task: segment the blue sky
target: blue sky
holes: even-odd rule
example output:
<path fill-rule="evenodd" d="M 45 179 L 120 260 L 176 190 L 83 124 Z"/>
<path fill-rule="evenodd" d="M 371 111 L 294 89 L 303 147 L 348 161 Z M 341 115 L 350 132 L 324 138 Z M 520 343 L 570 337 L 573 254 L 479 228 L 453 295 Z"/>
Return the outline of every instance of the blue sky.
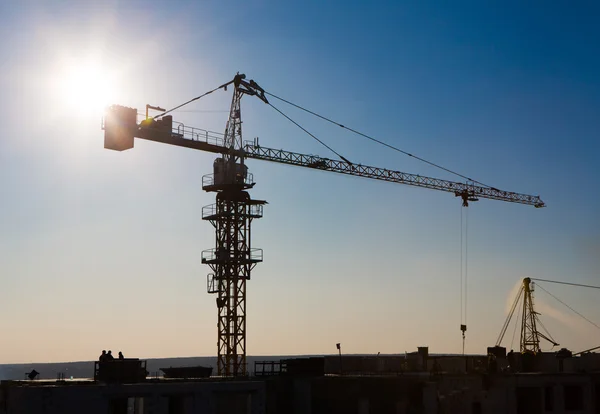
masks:
<path fill-rule="evenodd" d="M 214 203 L 213 195 L 201 190 L 201 175 L 210 173 L 214 155 L 138 141 L 134 150 L 120 153 L 104 150 L 94 86 L 73 88 L 70 75 L 89 62 L 107 79 L 102 91 L 113 102 L 142 109 L 146 103 L 171 107 L 227 81 L 240 70 L 269 91 L 382 140 L 498 188 L 543 196 L 547 209 L 483 200 L 469 208 L 468 313 L 467 351 L 477 353 L 494 344 L 515 285 L 525 276 L 600 285 L 600 204 L 598 155 L 600 118 L 600 31 L 597 26 L 600 9 L 593 3 L 567 7 L 556 4 L 409 2 L 277 2 L 268 0 L 239 2 L 52 2 L 32 1 L 0 5 L 2 43 L 0 47 L 2 132 L 0 140 L 0 262 L 1 362 L 88 360 L 106 348 L 141 357 L 212 355 L 216 352 L 216 305 L 205 291 L 207 268 L 200 263 L 200 251 L 214 247 L 212 226 L 201 220 L 201 207 Z M 254 223 L 253 245 L 264 249 L 265 261 L 256 268 L 248 287 L 248 354 L 333 353 L 339 341 L 349 353 L 398 353 L 428 344 L 432 352 L 460 352 L 460 202 L 449 194 L 249 160 L 257 184 L 252 196 L 268 200 L 264 218 Z M 448 179 L 456 178 L 274 102 L 278 106 L 351 161 Z M 244 137 L 259 137 L 263 146 L 331 157 L 335 156 L 258 100 L 243 100 Z M 576 351 L 599 344 L 600 333 L 540 291 L 536 295 L 545 324 L 560 344 Z M 220 91 L 175 114 L 175 119 L 192 126 L 223 131 L 231 94 Z M 600 322 L 596 291 L 543 285 L 592 320 Z"/>

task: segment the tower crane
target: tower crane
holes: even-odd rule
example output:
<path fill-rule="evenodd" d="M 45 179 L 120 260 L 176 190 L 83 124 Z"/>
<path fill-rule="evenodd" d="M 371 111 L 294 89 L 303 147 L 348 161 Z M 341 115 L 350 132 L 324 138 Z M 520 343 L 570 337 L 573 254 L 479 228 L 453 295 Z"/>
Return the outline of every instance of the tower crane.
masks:
<path fill-rule="evenodd" d="M 538 330 L 538 323 L 545 331 L 545 328 L 539 318 L 539 313 L 535 311 L 533 296 L 534 288 L 532 278 L 524 278 L 511 307 L 510 311 L 507 317 L 496 342 L 496 346 L 499 348 L 517 308 L 521 298 L 523 296 L 521 322 L 520 351 L 523 353 L 527 352 L 537 354 L 540 350 L 540 337 L 555 346 L 559 345 L 546 330 L 546 335 Z"/>
<path fill-rule="evenodd" d="M 523 279 L 509 312 L 498 337 L 496 343 L 496 347 L 500 347 L 507 330 L 522 298 L 522 309 L 520 327 L 520 352 L 537 354 L 541 351 L 540 342 L 540 338 L 548 342 L 554 347 L 561 345 L 556 342 L 544 326 L 539 317 L 540 313 L 535 310 L 533 296 L 535 284 L 550 296 L 596 328 L 600 330 L 600 326 L 590 320 L 544 288 L 539 282 L 558 284 L 600 290 L 600 286 L 595 286 L 569 282 L 527 277 Z M 515 334 L 518 324 L 518 315 L 515 324 Z M 593 348 L 580 353 L 591 351 L 599 348 Z M 541 332 L 538 325 L 546 332 Z"/>
<path fill-rule="evenodd" d="M 481 198 L 511 202 L 544 208 L 544 202 L 537 196 L 505 191 L 469 182 L 461 183 L 353 163 L 340 156 L 339 160 L 263 147 L 259 145 L 257 139 L 246 143 L 242 138 L 241 100 L 244 95 L 254 96 L 269 105 L 265 91 L 254 80 L 246 80 L 245 75 L 237 74 L 232 80 L 189 102 L 215 91 L 233 86 L 233 95 L 228 118 L 223 138 L 209 137 L 206 131 L 173 122 L 172 116 L 166 114 L 183 105 L 160 114 L 156 117 L 137 122 L 137 109 L 116 105 L 108 108 L 103 123 L 105 148 L 120 151 L 133 148 L 135 138 L 219 154 L 213 165 L 213 173 L 203 176 L 202 181 L 204 191 L 216 192 L 216 203 L 203 208 L 202 218 L 210 222 L 215 230 L 215 247 L 202 252 L 201 261 L 212 269 L 207 279 L 207 292 L 217 294 L 218 320 L 218 357 L 217 362 L 219 376 L 246 376 L 246 283 L 250 278 L 252 269 L 262 261 L 262 250 L 251 246 L 251 224 L 253 220 L 262 218 L 265 201 L 252 199 L 248 191 L 256 185 L 244 162 L 248 159 L 254 159 L 274 162 L 448 192 L 460 197 L 464 206 Z"/>

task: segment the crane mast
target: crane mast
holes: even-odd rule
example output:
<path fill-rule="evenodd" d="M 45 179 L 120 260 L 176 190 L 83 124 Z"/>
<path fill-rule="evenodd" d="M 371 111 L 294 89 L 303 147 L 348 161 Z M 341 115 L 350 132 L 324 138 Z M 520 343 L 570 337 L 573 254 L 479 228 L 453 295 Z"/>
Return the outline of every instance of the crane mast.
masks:
<path fill-rule="evenodd" d="M 234 79 L 234 91 L 228 120 L 224 137 L 224 147 L 230 150 L 214 161 L 213 173 L 203 177 L 203 190 L 216 193 L 216 203 L 203 208 L 202 219 L 210 222 L 215 229 L 215 248 L 202 251 L 202 263 L 207 264 L 213 272 L 208 275 L 207 292 L 217 294 L 218 319 L 217 324 L 218 337 L 217 344 L 218 349 L 217 364 L 219 376 L 247 376 L 246 352 L 246 282 L 250 279 L 251 271 L 262 259 L 262 249 L 251 249 L 251 222 L 262 217 L 265 201 L 252 199 L 247 191 L 253 187 L 252 176 L 248 174 L 242 151 L 242 141 L 241 100 L 244 94 L 256 94 L 256 88 L 245 81 L 243 75 L 238 74 Z"/>
<path fill-rule="evenodd" d="M 462 199 L 464 207 L 471 201 L 485 198 L 544 207 L 544 203 L 538 196 L 502 191 L 494 188 L 427 177 L 321 157 L 261 147 L 256 139 L 252 142 L 244 142 L 242 137 L 241 100 L 244 95 L 256 96 L 265 103 L 269 103 L 262 88 L 254 80 L 245 81 L 245 75 L 237 74 L 233 80 L 219 87 L 226 90 L 228 85 L 233 85 L 234 91 L 224 138 L 209 137 L 207 131 L 189 127 L 179 123 L 175 125 L 171 115 L 159 114 L 160 119 L 147 118 L 137 124 L 137 109 L 116 105 L 110 106 L 103 120 L 104 148 L 120 151 L 134 148 L 134 137 L 147 140 L 214 153 L 221 155 L 213 162 L 213 173 L 205 175 L 202 179 L 203 190 L 216 193 L 216 203 L 202 208 L 202 219 L 211 223 L 215 230 L 215 247 L 201 252 L 201 261 L 212 269 L 207 278 L 207 291 L 217 295 L 218 318 L 217 322 L 218 374 L 225 376 L 247 376 L 246 353 L 246 284 L 254 267 L 263 260 L 262 250 L 251 247 L 251 221 L 263 217 L 263 207 L 266 201 L 252 199 L 248 191 L 253 188 L 255 183 L 245 164 L 245 159 L 250 158 L 280 163 L 449 192 Z"/>
<path fill-rule="evenodd" d="M 530 351 L 537 354 L 540 350 L 540 334 L 537 328 L 537 319 L 538 313 L 534 310 L 533 293 L 532 283 L 530 278 L 525 278 L 523 281 L 523 294 L 524 296 L 522 312 L 521 339 L 520 348 L 522 352 Z"/>

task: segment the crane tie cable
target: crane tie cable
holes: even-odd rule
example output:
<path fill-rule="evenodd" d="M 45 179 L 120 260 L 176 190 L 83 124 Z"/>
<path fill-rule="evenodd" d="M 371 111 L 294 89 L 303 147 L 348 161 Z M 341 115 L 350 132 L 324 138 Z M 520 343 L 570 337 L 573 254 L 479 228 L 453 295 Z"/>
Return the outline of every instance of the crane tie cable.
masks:
<path fill-rule="evenodd" d="M 295 107 L 331 123 L 393 150 L 397 151 L 432 166 L 450 173 L 477 184 L 490 188 L 495 188 L 452 170 L 405 151 L 354 129 L 346 126 L 331 119 L 316 113 L 301 106 L 293 103 L 285 99 L 264 90 L 264 93 Z M 235 82 L 232 80 L 183 103 L 155 116 L 155 119 L 159 118 L 182 107 L 202 98 L 220 89 L 224 88 Z M 298 124 L 270 103 L 269 105 L 312 137 L 347 163 L 352 164 L 352 163 Z"/>
<path fill-rule="evenodd" d="M 556 342 L 543 323 L 539 317 L 536 317 L 536 320 L 540 325 L 546 334 L 549 339 L 554 343 L 556 343 Z M 553 347 L 556 346 L 555 344 Z"/>
<path fill-rule="evenodd" d="M 344 161 L 349 164 L 353 164 L 349 160 L 344 157 L 333 149 L 307 130 L 276 107 L 273 104 L 269 103 L 267 104 L 269 105 L 287 119 L 301 129 L 310 136 L 317 141 L 327 148 L 339 157 Z"/>
<path fill-rule="evenodd" d="M 200 99 L 212 93 L 233 83 L 233 80 L 231 81 L 221 85 L 216 88 L 202 94 L 179 105 L 164 112 L 160 114 L 155 116 L 155 118 L 158 118 L 163 116 L 184 106 L 189 104 L 190 103 Z"/>
<path fill-rule="evenodd" d="M 517 316 L 515 319 L 515 325 L 513 331 L 513 333 L 511 341 L 511 350 L 515 348 L 513 347 L 515 336 L 519 320 L 519 315 L 517 315 Z"/>
<path fill-rule="evenodd" d="M 590 320 L 579 312 L 574 309 L 570 306 L 557 297 L 551 293 L 538 283 L 537 282 L 537 286 L 543 290 L 548 294 L 575 313 L 582 318 L 588 322 L 593 325 L 598 329 L 600 330 L 600 326 Z M 541 279 L 535 279 L 539 281 Z"/>
<path fill-rule="evenodd" d="M 596 289 L 600 289 L 600 286 L 587 285 L 583 284 L 579 284 L 567 282 L 549 280 L 536 278 L 531 278 L 531 280 L 537 281 L 541 281 L 551 283 L 567 285 L 581 287 L 591 288 Z"/>
<path fill-rule="evenodd" d="M 386 143 L 373 137 L 339 123 L 331 119 L 314 112 L 299 105 L 293 103 L 285 99 L 266 91 L 264 93 L 277 99 L 326 121 L 345 129 L 379 144 L 418 160 L 427 164 L 445 171 L 465 179 L 481 185 L 485 187 L 494 188 L 490 186 L 459 173 L 427 160 L 405 151 L 399 148 Z"/>
<path fill-rule="evenodd" d="M 339 123 L 280 97 L 264 90 L 264 93 L 275 98 L 324 120 L 379 144 L 418 160 L 427 164 L 483 186 L 490 188 L 494 188 L 488 185 L 435 163 L 429 161 L 396 147 L 356 130 Z M 212 93 L 235 82 L 232 80 L 183 103 L 153 117 L 156 119 L 161 117 Z M 317 138 L 286 115 L 270 103 L 269 105 L 312 137 L 338 156 L 347 163 L 353 164 L 322 141 Z"/>

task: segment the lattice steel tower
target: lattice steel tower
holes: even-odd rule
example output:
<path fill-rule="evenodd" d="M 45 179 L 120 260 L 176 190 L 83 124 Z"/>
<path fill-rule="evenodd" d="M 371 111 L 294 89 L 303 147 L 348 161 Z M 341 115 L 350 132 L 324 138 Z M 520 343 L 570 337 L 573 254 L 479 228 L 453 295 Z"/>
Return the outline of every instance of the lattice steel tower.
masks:
<path fill-rule="evenodd" d="M 532 296 L 533 290 L 532 283 L 530 278 L 525 278 L 523 281 L 523 289 L 524 297 L 522 313 L 521 340 L 520 348 L 521 352 L 531 351 L 537 354 L 540 350 L 540 340 L 536 322 L 538 313 L 534 310 L 533 295 Z"/>
<path fill-rule="evenodd" d="M 254 95 L 267 102 L 262 89 L 253 81 L 246 82 L 243 75 L 238 74 L 234 79 L 234 92 L 225 133 L 224 146 L 230 150 L 214 161 L 214 173 L 203 177 L 203 190 L 216 192 L 216 203 L 203 208 L 203 219 L 209 221 L 214 226 L 216 235 L 215 249 L 202 251 L 202 262 L 209 265 L 212 271 L 207 278 L 207 292 L 217 294 L 218 320 L 218 374 L 226 376 L 240 376 L 247 375 L 246 353 L 246 283 L 250 278 L 251 271 L 262 259 L 262 249 L 251 249 L 251 223 L 253 219 L 262 217 L 265 201 L 252 199 L 247 191 L 255 185 L 244 163 L 240 104 L 243 94 Z"/>

